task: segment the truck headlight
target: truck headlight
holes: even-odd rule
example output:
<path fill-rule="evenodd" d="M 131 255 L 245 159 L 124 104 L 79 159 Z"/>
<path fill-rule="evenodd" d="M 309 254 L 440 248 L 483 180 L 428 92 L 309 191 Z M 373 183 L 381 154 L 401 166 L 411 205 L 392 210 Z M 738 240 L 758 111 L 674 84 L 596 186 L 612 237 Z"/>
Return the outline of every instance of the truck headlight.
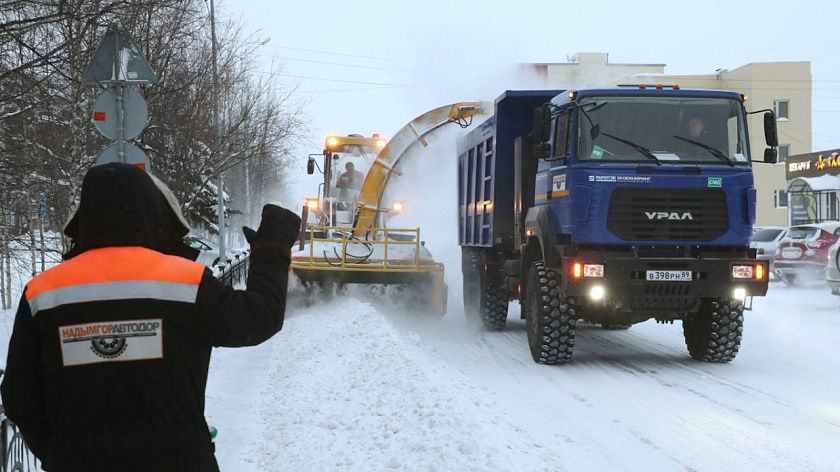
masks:
<path fill-rule="evenodd" d="M 743 288 L 735 288 L 733 292 L 733 298 L 741 301 L 745 300 L 746 296 L 746 290 Z"/>
<path fill-rule="evenodd" d="M 589 295 L 592 300 L 598 301 L 604 298 L 605 292 L 604 288 L 599 285 L 595 285 L 597 286 L 593 286 L 591 290 Z"/>
<path fill-rule="evenodd" d="M 583 264 L 583 277 L 590 277 L 603 278 L 604 274 L 604 264 Z"/>
<path fill-rule="evenodd" d="M 732 267 L 732 277 L 735 279 L 752 279 L 754 276 L 754 270 L 755 270 L 753 265 L 736 265 Z"/>

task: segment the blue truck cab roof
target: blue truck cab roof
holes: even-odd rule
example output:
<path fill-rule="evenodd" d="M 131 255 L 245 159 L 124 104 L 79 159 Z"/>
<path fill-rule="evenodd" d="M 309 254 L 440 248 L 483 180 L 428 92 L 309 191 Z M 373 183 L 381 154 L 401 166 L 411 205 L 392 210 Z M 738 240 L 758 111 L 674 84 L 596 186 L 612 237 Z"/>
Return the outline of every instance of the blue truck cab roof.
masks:
<path fill-rule="evenodd" d="M 574 93 L 574 99 L 577 100 L 591 96 L 673 96 L 719 98 L 725 98 L 741 100 L 742 96 L 737 92 L 703 89 L 688 89 L 665 87 L 658 89 L 654 87 L 644 87 L 646 88 L 617 86 L 617 87 L 570 90 L 566 93 L 559 94 L 552 99 L 550 103 L 561 106 L 572 101 L 570 94 Z"/>

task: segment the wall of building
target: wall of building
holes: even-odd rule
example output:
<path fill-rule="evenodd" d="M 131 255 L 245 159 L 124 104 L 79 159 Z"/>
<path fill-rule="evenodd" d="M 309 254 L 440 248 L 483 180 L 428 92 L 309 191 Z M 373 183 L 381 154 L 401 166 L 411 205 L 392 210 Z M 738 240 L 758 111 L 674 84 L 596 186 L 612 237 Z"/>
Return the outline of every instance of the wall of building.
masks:
<path fill-rule="evenodd" d="M 564 89 L 574 87 L 596 87 L 608 85 L 618 77 L 635 74 L 659 74 L 664 73 L 665 64 L 628 64 L 610 63 L 607 53 L 579 53 L 573 58 L 573 62 L 548 64 L 539 64 L 535 66 L 545 68 L 547 88 L 555 88 Z"/>

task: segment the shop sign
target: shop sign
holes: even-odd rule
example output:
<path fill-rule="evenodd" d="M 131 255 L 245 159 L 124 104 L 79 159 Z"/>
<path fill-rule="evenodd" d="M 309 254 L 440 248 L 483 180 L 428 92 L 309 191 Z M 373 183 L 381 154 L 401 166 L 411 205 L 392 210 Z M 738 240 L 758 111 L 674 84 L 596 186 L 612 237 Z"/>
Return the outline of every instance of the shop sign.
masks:
<path fill-rule="evenodd" d="M 786 179 L 790 180 L 801 177 L 817 177 L 825 175 L 840 175 L 840 150 L 831 150 L 813 153 L 788 156 L 786 164 Z"/>

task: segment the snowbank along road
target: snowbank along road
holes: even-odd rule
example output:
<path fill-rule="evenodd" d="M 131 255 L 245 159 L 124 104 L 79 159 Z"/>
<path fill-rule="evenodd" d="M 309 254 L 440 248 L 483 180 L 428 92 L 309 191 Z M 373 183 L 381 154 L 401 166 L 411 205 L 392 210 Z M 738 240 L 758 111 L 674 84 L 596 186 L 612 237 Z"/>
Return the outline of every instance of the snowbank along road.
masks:
<path fill-rule="evenodd" d="M 821 286 L 797 290 L 773 285 L 767 298 L 755 300 L 755 310 L 747 313 L 741 354 L 729 365 L 699 363 L 688 358 L 680 325 L 640 324 L 627 331 L 606 331 L 594 326 L 579 325 L 574 360 L 564 367 L 535 365 L 529 355 L 524 324 L 513 305 L 506 331 L 489 333 L 471 327 L 459 312 L 438 319 L 371 304 L 351 297 L 290 311 L 284 331 L 267 344 L 255 349 L 215 351 L 208 391 L 208 421 L 221 429 L 216 450 L 223 470 L 313 471 L 354 470 L 458 471 L 462 470 L 637 471 L 834 471 L 840 465 L 840 301 Z"/>

